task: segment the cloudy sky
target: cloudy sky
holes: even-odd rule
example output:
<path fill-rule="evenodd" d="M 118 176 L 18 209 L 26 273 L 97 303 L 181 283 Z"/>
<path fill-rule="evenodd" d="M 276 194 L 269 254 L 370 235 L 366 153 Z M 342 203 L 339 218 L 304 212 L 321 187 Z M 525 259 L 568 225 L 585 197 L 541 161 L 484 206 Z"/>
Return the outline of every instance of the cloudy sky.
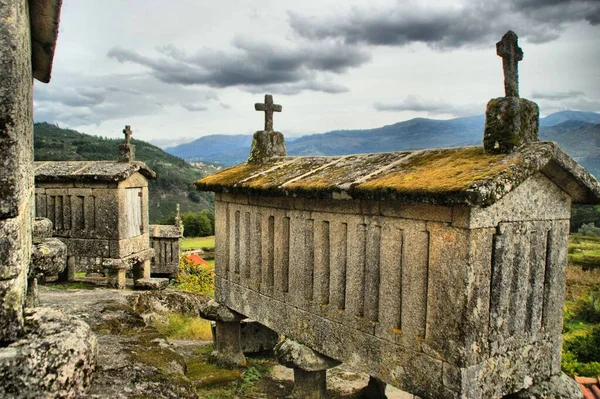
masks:
<path fill-rule="evenodd" d="M 254 111 L 254 102 L 262 102 L 265 93 L 273 94 L 275 102 L 283 105 L 283 113 L 275 115 L 275 128 L 289 136 L 333 130 L 377 127 L 416 117 L 449 118 L 483 113 L 488 99 L 503 95 L 501 59 L 495 54 L 495 44 L 509 28 L 517 33 L 525 55 L 520 67 L 521 95 L 539 103 L 543 115 L 565 109 L 600 112 L 600 0 L 485 0 L 481 1 L 327 0 L 263 0 L 256 2 L 237 0 L 64 0 L 51 84 L 35 84 L 35 121 L 46 121 L 92 134 L 117 138 L 126 123 L 132 125 L 134 137 L 162 144 L 187 141 L 205 135 L 251 133 L 262 128 L 264 114 Z"/>

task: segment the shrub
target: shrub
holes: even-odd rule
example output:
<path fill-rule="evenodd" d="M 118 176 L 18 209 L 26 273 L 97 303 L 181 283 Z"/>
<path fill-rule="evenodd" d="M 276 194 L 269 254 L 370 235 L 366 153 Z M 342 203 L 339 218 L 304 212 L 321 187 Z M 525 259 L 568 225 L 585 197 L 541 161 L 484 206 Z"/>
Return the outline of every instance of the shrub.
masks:
<path fill-rule="evenodd" d="M 197 265 L 190 261 L 187 257 L 183 256 L 180 261 L 179 269 L 177 277 L 175 280 L 175 288 L 210 296 L 214 296 L 214 268 L 210 265 Z"/>
<path fill-rule="evenodd" d="M 578 230 L 578 234 L 580 234 L 584 236 L 599 237 L 600 237 L 600 227 L 596 227 L 593 223 L 584 223 Z"/>
<path fill-rule="evenodd" d="M 576 357 L 577 361 L 587 363 L 596 362 L 600 362 L 600 326 L 594 326 L 589 334 L 575 336 L 564 342 L 563 348 L 567 352 L 571 352 Z"/>
<path fill-rule="evenodd" d="M 574 307 L 571 318 L 576 318 L 591 323 L 600 323 L 600 285 L 595 285 L 589 292 L 587 296 L 584 296 L 578 299 Z"/>

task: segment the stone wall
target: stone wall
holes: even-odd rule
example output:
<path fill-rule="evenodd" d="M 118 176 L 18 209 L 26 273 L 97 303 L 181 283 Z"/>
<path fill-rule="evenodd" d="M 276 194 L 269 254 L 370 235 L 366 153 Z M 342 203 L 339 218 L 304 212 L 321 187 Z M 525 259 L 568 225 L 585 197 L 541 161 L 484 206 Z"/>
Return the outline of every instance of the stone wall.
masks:
<path fill-rule="evenodd" d="M 0 305 L 0 342 L 15 340 L 23 328 L 23 306 L 25 298 L 26 284 L 31 246 L 31 229 L 33 213 L 33 177 L 31 173 L 33 150 L 31 47 L 29 28 L 30 24 L 28 4 L 27 0 L 8 0 L 3 2 L 0 8 L 0 69 L 0 157 Z"/>
<path fill-rule="evenodd" d="M 216 194 L 216 300 L 232 309 L 316 350 L 379 378 L 399 388 L 426 398 L 477 398 L 498 397 L 519 390 L 560 371 L 561 324 L 570 206 L 570 197 L 539 173 L 494 205 L 483 209 L 350 200 L 329 201 Z"/>

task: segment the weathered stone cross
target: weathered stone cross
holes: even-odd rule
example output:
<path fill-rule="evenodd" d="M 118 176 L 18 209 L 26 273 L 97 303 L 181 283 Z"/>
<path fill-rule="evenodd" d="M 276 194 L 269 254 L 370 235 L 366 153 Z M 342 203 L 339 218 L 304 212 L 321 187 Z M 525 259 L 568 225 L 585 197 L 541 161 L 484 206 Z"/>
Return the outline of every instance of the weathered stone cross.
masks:
<path fill-rule="evenodd" d="M 131 131 L 130 126 L 131 125 L 126 125 L 124 130 L 123 131 L 124 135 L 125 133 L 125 144 L 130 144 L 130 139 L 133 132 Z"/>
<path fill-rule="evenodd" d="M 519 97 L 518 76 L 518 62 L 523 59 L 523 51 L 518 45 L 518 36 L 512 31 L 508 31 L 497 44 L 496 42 L 497 55 L 503 58 L 504 84 L 506 97 Z"/>
<path fill-rule="evenodd" d="M 273 112 L 282 112 L 282 105 L 276 104 L 273 103 L 273 99 L 272 95 L 265 95 L 265 100 L 264 104 L 262 103 L 255 103 L 255 110 L 260 111 L 265 111 L 265 126 L 264 131 L 273 131 Z"/>

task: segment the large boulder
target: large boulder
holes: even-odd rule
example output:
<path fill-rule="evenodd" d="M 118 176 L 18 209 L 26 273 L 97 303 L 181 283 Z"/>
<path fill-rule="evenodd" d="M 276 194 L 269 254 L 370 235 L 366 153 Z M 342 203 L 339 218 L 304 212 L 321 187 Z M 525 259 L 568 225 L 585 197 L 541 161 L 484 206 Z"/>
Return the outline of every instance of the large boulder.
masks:
<path fill-rule="evenodd" d="M 49 308 L 34 308 L 25 310 L 25 334 L 18 340 L 0 349 L 0 397 L 20 399 L 47 398 L 78 398 L 85 394 L 90 385 L 97 358 L 97 340 L 95 335 L 87 324 L 78 318 Z"/>

